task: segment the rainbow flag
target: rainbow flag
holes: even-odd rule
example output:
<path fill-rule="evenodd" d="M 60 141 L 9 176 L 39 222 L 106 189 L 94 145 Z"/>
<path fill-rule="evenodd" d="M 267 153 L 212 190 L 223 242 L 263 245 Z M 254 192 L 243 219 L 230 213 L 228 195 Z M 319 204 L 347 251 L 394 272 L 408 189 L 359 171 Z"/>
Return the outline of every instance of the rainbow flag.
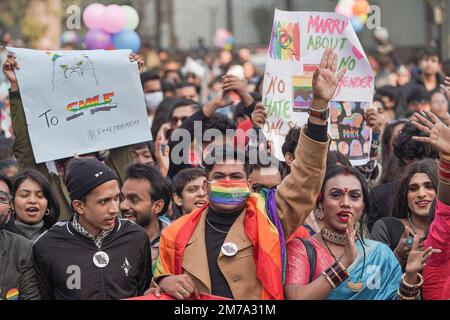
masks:
<path fill-rule="evenodd" d="M 263 288 L 261 295 L 261 300 L 281 300 L 284 298 L 283 291 L 283 285 L 285 276 L 286 260 L 285 240 L 281 222 L 277 213 L 275 195 L 275 190 L 263 190 L 260 194 L 252 193 L 247 200 L 246 205 L 246 214 L 244 220 L 244 229 L 247 236 L 253 244 L 254 250 L 254 259 L 256 267 L 256 276 L 261 281 Z M 206 205 L 182 217 L 166 228 L 161 235 L 159 253 L 154 268 L 154 275 L 171 274 L 175 275 L 182 274 L 182 260 L 185 247 L 195 229 L 202 214 L 208 209 L 208 205 Z"/>

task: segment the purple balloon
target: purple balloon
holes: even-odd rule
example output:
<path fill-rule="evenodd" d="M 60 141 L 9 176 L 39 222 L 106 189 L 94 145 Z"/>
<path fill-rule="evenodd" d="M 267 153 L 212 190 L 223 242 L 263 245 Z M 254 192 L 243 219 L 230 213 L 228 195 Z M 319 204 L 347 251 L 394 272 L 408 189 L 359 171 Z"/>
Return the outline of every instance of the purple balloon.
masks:
<path fill-rule="evenodd" d="M 106 7 L 102 4 L 97 3 L 93 3 L 86 7 L 83 13 L 83 19 L 84 23 L 89 30 L 98 29 L 96 28 L 101 28 L 102 24 L 102 18 Z"/>
<path fill-rule="evenodd" d="M 103 19 L 102 28 L 105 31 L 111 33 L 116 33 L 122 30 L 125 26 L 126 22 L 126 18 L 123 10 L 121 6 L 117 5 L 108 5 L 104 11 L 102 19 Z"/>
<path fill-rule="evenodd" d="M 85 44 L 87 48 L 87 49 L 91 50 L 102 49 L 108 49 L 111 47 L 112 43 L 112 38 L 110 34 L 100 29 L 93 29 L 95 30 L 90 30 L 86 35 L 85 40 Z"/>

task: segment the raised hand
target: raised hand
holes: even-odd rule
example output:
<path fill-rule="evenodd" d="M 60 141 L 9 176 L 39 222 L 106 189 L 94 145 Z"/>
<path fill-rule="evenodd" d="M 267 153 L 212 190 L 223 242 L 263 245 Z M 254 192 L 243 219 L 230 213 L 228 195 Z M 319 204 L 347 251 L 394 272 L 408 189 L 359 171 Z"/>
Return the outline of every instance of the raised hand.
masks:
<path fill-rule="evenodd" d="M 419 113 L 415 113 L 412 123 L 415 127 L 426 135 L 426 137 L 413 136 L 412 139 L 416 141 L 430 144 L 440 152 L 445 155 L 450 155 L 450 128 L 443 123 L 436 115 L 429 111 L 424 111 L 429 118 L 429 120 Z"/>
<path fill-rule="evenodd" d="M 134 53 L 131 53 L 129 57 L 130 61 L 131 62 L 135 62 L 135 60 L 138 64 L 139 73 L 142 74 L 144 72 L 145 68 L 144 60 L 138 55 Z"/>
<path fill-rule="evenodd" d="M 403 233 L 398 243 L 396 248 L 394 249 L 394 253 L 399 261 L 401 266 L 404 267 L 411 249 L 411 244 L 409 238 L 410 238 L 412 233 L 409 227 L 405 226 L 404 232 Z"/>
<path fill-rule="evenodd" d="M 408 283 L 413 284 L 417 283 L 417 273 L 421 272 L 426 264 L 426 263 L 432 254 L 440 253 L 442 251 L 439 249 L 434 249 L 431 247 L 426 248 L 428 249 L 422 250 L 420 248 L 420 237 L 415 234 L 412 247 L 410 252 L 408 256 L 406 267 L 405 266 L 406 279 L 405 279 Z"/>
<path fill-rule="evenodd" d="M 168 145 L 165 145 L 164 149 L 164 153 L 163 154 L 162 147 L 162 141 L 163 137 L 161 135 L 157 137 L 155 145 L 155 149 L 157 164 L 161 173 L 164 177 L 167 177 L 168 171 L 169 171 L 170 159 L 169 160 L 170 154 L 170 149 Z"/>
<path fill-rule="evenodd" d="M 267 113 L 262 103 L 257 103 L 254 110 L 251 115 L 251 120 L 254 128 L 261 128 L 264 123 L 266 122 L 267 117 Z"/>
<path fill-rule="evenodd" d="M 236 92 L 236 93 L 240 98 L 245 106 L 248 107 L 253 102 L 253 98 L 252 97 L 246 88 L 245 83 L 238 78 L 232 75 L 225 75 L 223 79 L 223 83 L 222 88 L 225 92 L 232 91 Z"/>
<path fill-rule="evenodd" d="M 326 49 L 324 52 L 319 66 L 316 70 L 313 75 L 312 83 L 313 91 L 313 100 L 311 106 L 312 108 L 320 110 L 326 109 L 329 102 L 333 97 L 335 93 L 339 83 L 343 77 L 346 71 L 345 66 L 337 75 L 335 74 L 337 67 L 337 54 L 331 49 Z"/>
<path fill-rule="evenodd" d="M 16 60 L 16 58 L 15 54 L 10 53 L 7 55 L 7 59 L 3 65 L 3 72 L 8 80 L 10 81 L 11 85 L 11 91 L 18 91 L 18 87 L 17 78 L 15 73 L 15 69 L 20 69 L 20 68 Z"/>
<path fill-rule="evenodd" d="M 366 109 L 365 116 L 367 122 L 367 126 L 371 128 L 373 132 L 378 133 L 380 133 L 382 125 L 382 121 L 380 115 L 377 110 L 373 108 Z"/>

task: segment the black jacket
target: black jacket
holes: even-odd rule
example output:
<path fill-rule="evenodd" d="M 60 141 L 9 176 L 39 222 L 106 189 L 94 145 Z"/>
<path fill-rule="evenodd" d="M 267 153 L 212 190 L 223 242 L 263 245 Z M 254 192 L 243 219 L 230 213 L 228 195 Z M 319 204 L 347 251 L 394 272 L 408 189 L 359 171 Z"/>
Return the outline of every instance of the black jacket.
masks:
<path fill-rule="evenodd" d="M 152 276 L 150 243 L 147 235 L 143 228 L 132 222 L 122 219 L 117 219 L 113 231 L 103 240 L 103 244 L 99 250 L 93 240 L 83 236 L 76 231 L 70 222 L 59 222 L 34 242 L 33 251 L 36 271 L 41 291 L 42 299 L 74 299 L 78 300 L 107 299 L 122 299 L 142 295 L 149 286 Z M 107 253 L 110 261 L 102 269 L 94 264 L 94 254 L 100 251 Z"/>
<path fill-rule="evenodd" d="M 21 236 L 5 230 L 0 230 L 0 300 L 8 299 L 33 300 L 40 299 L 39 287 L 33 265 L 32 246 L 32 242 Z M 12 294 L 16 292 L 19 294 Z"/>

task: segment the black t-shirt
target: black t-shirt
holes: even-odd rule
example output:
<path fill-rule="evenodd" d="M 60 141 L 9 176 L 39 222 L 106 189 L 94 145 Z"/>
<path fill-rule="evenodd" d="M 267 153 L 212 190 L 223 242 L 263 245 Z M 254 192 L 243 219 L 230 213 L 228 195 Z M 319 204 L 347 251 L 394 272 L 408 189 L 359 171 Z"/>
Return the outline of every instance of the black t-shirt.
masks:
<path fill-rule="evenodd" d="M 233 299 L 233 295 L 227 281 L 220 270 L 217 261 L 223 244 L 226 238 L 228 232 L 235 221 L 241 213 L 241 211 L 234 213 L 219 213 L 210 207 L 206 219 L 207 219 L 205 229 L 205 240 L 208 260 L 208 264 L 211 282 L 211 288 L 212 294 Z M 216 231 L 218 230 L 223 232 Z"/>

